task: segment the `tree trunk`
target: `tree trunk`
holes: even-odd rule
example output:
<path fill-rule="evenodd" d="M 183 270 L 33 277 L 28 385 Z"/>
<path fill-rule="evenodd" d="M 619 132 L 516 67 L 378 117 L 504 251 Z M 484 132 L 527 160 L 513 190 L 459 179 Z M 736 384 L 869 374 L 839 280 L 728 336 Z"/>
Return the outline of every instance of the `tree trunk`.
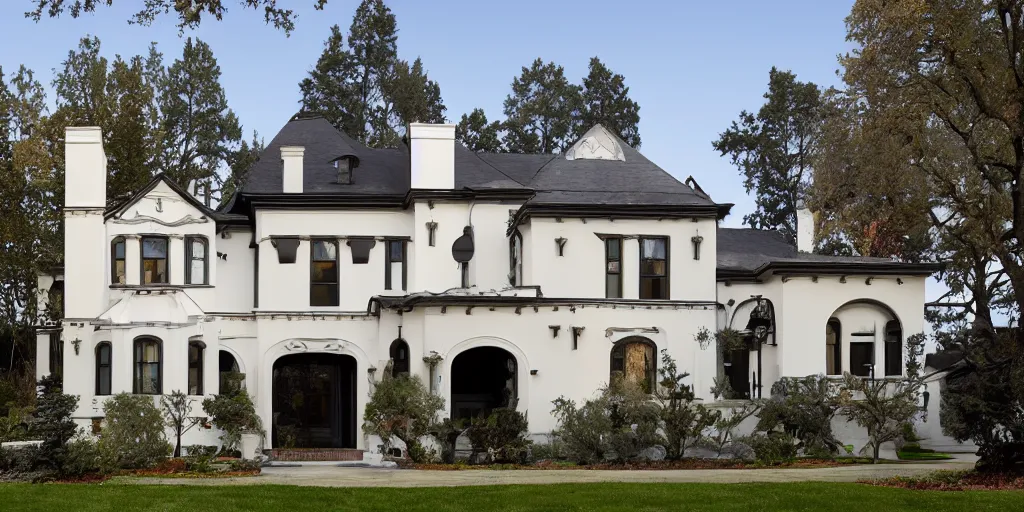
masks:
<path fill-rule="evenodd" d="M 880 444 L 881 443 L 875 442 L 873 444 L 873 464 L 878 464 L 879 460 Z"/>

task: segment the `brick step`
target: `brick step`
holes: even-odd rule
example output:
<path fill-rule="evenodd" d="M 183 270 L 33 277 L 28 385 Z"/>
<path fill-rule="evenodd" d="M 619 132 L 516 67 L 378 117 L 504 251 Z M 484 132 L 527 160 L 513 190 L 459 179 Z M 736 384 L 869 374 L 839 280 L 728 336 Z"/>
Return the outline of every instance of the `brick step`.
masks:
<path fill-rule="evenodd" d="M 279 448 L 271 450 L 271 460 L 278 461 L 363 461 L 364 450 L 345 448 Z"/>

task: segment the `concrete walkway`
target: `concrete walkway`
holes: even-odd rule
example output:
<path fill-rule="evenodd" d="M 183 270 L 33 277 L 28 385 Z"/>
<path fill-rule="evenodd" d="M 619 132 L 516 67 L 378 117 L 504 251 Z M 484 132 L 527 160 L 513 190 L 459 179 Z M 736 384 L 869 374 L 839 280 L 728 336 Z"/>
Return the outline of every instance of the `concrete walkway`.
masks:
<path fill-rule="evenodd" d="M 135 484 L 241 485 L 270 484 L 335 487 L 416 487 L 609 482 L 692 482 L 717 483 L 823 481 L 824 482 L 854 482 L 859 480 L 900 476 L 921 476 L 937 470 L 960 470 L 973 468 L 973 455 L 951 461 L 903 464 L 864 465 L 806 469 L 772 469 L 652 470 L 648 471 L 610 470 L 479 470 L 439 471 L 341 467 L 320 465 L 292 467 L 267 467 L 258 477 L 214 479 L 142 478 L 120 481 Z"/>

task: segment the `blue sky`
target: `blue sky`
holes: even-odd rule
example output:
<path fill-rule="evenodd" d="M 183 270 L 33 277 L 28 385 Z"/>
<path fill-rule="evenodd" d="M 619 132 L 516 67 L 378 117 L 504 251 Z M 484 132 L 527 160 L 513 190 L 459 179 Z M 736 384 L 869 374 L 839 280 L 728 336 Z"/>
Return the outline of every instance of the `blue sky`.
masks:
<path fill-rule="evenodd" d="M 598 56 L 613 70 L 624 75 L 632 97 L 640 104 L 642 147 L 644 154 L 681 180 L 692 174 L 714 200 L 737 204 L 725 225 L 738 226 L 753 207 L 736 169 L 712 149 L 711 143 L 743 109 L 754 110 L 760 106 L 771 66 L 792 70 L 801 79 L 824 85 L 836 84 L 837 55 L 848 50 L 843 22 L 853 0 L 808 0 L 738 1 L 728 5 L 712 2 L 535 1 L 497 2 L 462 0 L 392 0 L 387 2 L 397 16 L 401 58 L 422 57 L 430 76 L 440 84 L 450 121 L 479 106 L 492 118 L 498 118 L 513 78 L 537 56 L 564 66 L 567 76 L 578 83 L 586 73 L 589 57 Z M 185 36 L 199 37 L 211 45 L 220 65 L 230 107 L 238 114 L 249 137 L 254 128 L 268 141 L 298 108 L 298 83 L 314 65 L 332 24 L 340 24 L 346 32 L 358 0 L 330 0 L 322 13 L 312 9 L 313 0 L 284 0 L 279 3 L 300 13 L 292 37 L 263 24 L 260 12 L 242 9 L 237 0 L 224 0 L 230 11 L 219 24 L 211 20 L 179 37 L 173 15 L 165 16 L 150 28 L 126 24 L 139 0 L 117 0 L 114 6 L 73 20 L 68 15 L 35 23 L 21 15 L 32 6 L 32 0 L 4 0 L 0 7 L 0 65 L 8 74 L 24 63 L 45 83 L 83 35 L 99 36 L 105 56 L 144 54 L 150 41 L 156 41 L 168 62 L 179 55 Z"/>

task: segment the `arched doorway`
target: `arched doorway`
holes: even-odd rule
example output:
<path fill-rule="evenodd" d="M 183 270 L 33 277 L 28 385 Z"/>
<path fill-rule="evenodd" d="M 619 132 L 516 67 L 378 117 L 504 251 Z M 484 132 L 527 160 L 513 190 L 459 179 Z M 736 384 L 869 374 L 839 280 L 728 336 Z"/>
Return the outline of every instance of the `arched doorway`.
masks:
<path fill-rule="evenodd" d="M 308 353 L 280 357 L 274 362 L 272 381 L 272 447 L 319 448 L 356 448 L 356 360 L 350 356 L 336 354 Z"/>
<path fill-rule="evenodd" d="M 899 376 L 903 374 L 903 332 L 900 320 L 892 309 L 885 304 L 874 300 L 863 299 L 848 302 L 835 310 L 826 323 L 824 336 L 826 373 L 833 376 L 847 371 L 855 376 L 872 378 L 886 376 Z"/>
<path fill-rule="evenodd" d="M 631 336 L 618 341 L 612 348 L 610 355 L 610 373 L 609 382 L 618 374 L 627 382 L 639 385 L 645 392 L 652 393 L 656 386 L 657 356 L 657 347 L 655 343 L 647 338 L 636 336 Z"/>
<path fill-rule="evenodd" d="M 474 348 L 459 353 L 454 359 L 451 366 L 451 415 L 453 419 L 468 419 L 479 416 L 487 416 L 496 408 L 515 407 L 517 398 L 517 380 L 518 368 L 516 359 L 510 352 L 498 347 L 487 346 Z"/>
<path fill-rule="evenodd" d="M 218 365 L 219 389 L 221 394 L 229 394 L 236 393 L 245 388 L 244 381 L 244 374 L 240 373 L 240 368 L 238 363 L 234 356 L 229 352 L 225 350 L 220 350 L 218 356 Z"/>

